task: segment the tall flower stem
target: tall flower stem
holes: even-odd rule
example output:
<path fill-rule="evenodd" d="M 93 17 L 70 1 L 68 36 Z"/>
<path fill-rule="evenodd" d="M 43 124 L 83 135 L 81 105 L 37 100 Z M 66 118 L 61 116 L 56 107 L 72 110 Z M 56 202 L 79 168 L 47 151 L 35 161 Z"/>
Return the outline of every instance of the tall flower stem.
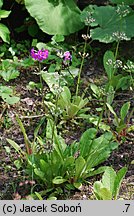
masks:
<path fill-rule="evenodd" d="M 84 62 L 86 55 L 87 41 L 87 39 L 85 39 L 84 47 L 82 57 L 81 65 L 79 70 L 77 83 L 76 90 L 76 98 L 78 96 L 80 83 L 81 74 L 84 63 Z M 87 36 L 89 31 L 89 27 L 88 25 L 87 32 Z"/>
<path fill-rule="evenodd" d="M 53 145 L 54 133 L 57 122 L 58 116 L 58 101 L 61 93 L 59 89 L 60 89 L 60 77 L 59 75 L 58 86 L 59 87 L 56 94 L 55 108 L 54 112 L 54 116 L 52 130 L 52 143 Z"/>
<path fill-rule="evenodd" d="M 41 93 L 43 90 L 43 85 L 41 73 L 41 63 L 39 61 L 39 67 L 40 79 L 41 89 Z"/>

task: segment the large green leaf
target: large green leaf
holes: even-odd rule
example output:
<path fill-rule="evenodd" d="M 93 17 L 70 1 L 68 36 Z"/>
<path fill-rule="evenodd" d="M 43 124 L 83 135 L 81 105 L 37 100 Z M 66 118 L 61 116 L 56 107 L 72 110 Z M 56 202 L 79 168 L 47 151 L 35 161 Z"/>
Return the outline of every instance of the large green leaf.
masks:
<path fill-rule="evenodd" d="M 95 28 L 90 31 L 92 39 L 97 40 L 101 41 L 99 42 L 109 43 L 119 39 L 112 34 L 118 33 L 119 34 L 123 34 L 124 40 L 130 40 L 130 38 L 134 36 L 134 27 L 133 29 L 134 23 L 134 11 L 127 7 L 126 9 L 129 10 L 129 14 L 121 18 L 119 14 L 117 13 L 117 9 L 116 7 L 108 6 L 99 6 L 101 7 L 94 6 L 94 10 L 93 17 L 98 24 L 98 27 Z"/>
<path fill-rule="evenodd" d="M 4 42 L 9 43 L 10 39 L 9 35 L 10 33 L 9 29 L 4 25 L 5 24 L 0 23 L 0 36 Z"/>
<path fill-rule="evenodd" d="M 83 24 L 80 19 L 80 11 L 75 2 L 71 0 L 66 1 L 64 0 L 55 1 L 49 0 L 36 0 L 38 1 L 32 0 L 25 0 L 25 5 L 31 16 L 35 18 L 41 30 L 51 35 L 59 34 L 63 35 L 67 35 L 77 31 L 81 29 L 83 26 Z"/>

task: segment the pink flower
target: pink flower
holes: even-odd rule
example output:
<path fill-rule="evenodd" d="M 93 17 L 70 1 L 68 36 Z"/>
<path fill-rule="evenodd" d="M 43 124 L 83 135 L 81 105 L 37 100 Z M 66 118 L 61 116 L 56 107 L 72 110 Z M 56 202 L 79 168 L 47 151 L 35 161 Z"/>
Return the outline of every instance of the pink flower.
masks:
<path fill-rule="evenodd" d="M 42 61 L 48 58 L 48 54 L 49 54 L 48 50 L 43 50 L 45 49 L 39 50 L 38 51 L 38 52 L 33 49 L 35 48 L 32 48 L 31 51 L 31 57 L 35 60 Z"/>

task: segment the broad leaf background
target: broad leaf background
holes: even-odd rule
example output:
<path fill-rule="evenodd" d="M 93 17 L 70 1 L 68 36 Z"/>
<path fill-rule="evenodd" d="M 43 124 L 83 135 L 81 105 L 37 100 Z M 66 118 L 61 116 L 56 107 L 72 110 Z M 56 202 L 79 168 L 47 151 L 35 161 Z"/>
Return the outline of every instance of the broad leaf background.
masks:
<path fill-rule="evenodd" d="M 59 34 L 64 35 L 68 35 L 79 30 L 84 26 L 80 19 L 80 10 L 77 6 L 74 1 L 70 0 L 67 1 L 63 0 L 56 1 L 56 2 L 48 0 L 36 0 L 38 1 L 32 0 L 25 0 L 25 5 L 31 16 L 34 17 L 42 31 L 51 35 Z"/>

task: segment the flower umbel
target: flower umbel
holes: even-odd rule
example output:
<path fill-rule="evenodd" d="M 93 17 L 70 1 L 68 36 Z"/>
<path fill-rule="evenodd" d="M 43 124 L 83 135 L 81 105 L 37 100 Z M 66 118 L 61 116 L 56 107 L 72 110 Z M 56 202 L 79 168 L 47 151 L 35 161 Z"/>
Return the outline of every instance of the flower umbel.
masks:
<path fill-rule="evenodd" d="M 48 54 L 49 54 L 48 50 L 40 49 L 42 50 L 35 51 L 33 47 L 31 50 L 31 57 L 35 60 L 42 61 L 48 58 Z"/>

